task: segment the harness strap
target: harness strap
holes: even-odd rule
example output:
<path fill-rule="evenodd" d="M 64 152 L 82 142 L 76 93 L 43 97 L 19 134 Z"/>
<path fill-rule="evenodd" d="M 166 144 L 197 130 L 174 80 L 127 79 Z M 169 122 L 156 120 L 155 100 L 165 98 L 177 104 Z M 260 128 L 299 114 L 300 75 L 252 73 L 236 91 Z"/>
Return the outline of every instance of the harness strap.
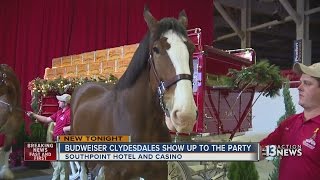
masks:
<path fill-rule="evenodd" d="M 0 100 L 0 104 L 1 103 L 7 106 L 8 106 L 10 113 L 11 113 L 13 109 L 12 105 L 4 101 Z"/>
<path fill-rule="evenodd" d="M 175 76 L 175 77 L 170 80 L 166 82 L 164 82 L 164 87 L 167 89 L 173 85 L 174 84 L 181 80 L 185 79 L 188 80 L 192 81 L 192 76 L 189 74 L 179 74 Z"/>
<path fill-rule="evenodd" d="M 153 71 L 155 75 L 157 82 L 158 84 L 160 81 L 159 77 L 155 68 L 154 62 L 152 60 L 152 56 L 150 53 L 149 57 L 148 62 L 149 60 L 149 64 L 150 64 Z"/>
<path fill-rule="evenodd" d="M 8 106 L 12 106 L 10 104 L 4 101 L 0 100 L 0 103 L 2 103 Z"/>

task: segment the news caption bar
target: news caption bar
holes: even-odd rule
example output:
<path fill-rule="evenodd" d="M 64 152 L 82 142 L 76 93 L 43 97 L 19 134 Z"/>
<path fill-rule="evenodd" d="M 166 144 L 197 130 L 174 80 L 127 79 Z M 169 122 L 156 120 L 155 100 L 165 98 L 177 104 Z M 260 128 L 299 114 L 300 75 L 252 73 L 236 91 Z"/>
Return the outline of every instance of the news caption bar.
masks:
<path fill-rule="evenodd" d="M 259 161 L 259 143 L 174 143 L 132 143 L 130 136 L 73 136 L 59 136 L 57 142 L 51 143 L 29 142 L 25 144 L 24 155 L 26 161 L 50 161 L 54 160 L 69 161 Z"/>

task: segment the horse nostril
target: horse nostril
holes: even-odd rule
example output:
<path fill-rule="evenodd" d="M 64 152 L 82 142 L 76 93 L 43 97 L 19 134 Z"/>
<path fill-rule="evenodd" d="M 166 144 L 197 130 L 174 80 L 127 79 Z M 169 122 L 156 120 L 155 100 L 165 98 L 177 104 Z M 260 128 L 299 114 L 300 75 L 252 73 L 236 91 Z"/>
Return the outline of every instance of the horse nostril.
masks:
<path fill-rule="evenodd" d="M 178 118 L 177 112 L 178 114 L 178 110 L 174 110 L 172 114 L 173 117 L 171 118 L 176 119 Z"/>

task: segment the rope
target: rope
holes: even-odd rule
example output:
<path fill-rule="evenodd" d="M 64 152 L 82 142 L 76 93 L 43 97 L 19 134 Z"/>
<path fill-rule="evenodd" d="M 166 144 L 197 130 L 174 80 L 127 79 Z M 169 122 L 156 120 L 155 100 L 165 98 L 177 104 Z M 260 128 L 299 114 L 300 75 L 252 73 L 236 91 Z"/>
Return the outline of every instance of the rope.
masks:
<path fill-rule="evenodd" d="M 10 110 L 11 113 L 13 109 L 15 109 L 25 113 L 27 113 L 27 111 L 23 110 L 25 109 L 14 107 L 12 107 L 12 105 L 4 101 L 0 100 L 0 103 L 4 104 L 8 106 Z"/>

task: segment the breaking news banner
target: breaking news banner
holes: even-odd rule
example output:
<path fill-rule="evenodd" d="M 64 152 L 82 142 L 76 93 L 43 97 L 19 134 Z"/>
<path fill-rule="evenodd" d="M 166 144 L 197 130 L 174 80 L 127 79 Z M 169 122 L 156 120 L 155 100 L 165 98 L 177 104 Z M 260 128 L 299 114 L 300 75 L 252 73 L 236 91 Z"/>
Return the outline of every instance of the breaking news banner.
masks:
<path fill-rule="evenodd" d="M 56 143 L 52 143 L 36 142 L 25 142 L 24 145 L 24 160 L 27 161 L 53 161 L 57 159 L 56 156 Z"/>
<path fill-rule="evenodd" d="M 90 143 L 69 143 L 61 142 L 57 144 L 57 160 L 70 161 L 259 161 L 259 147 L 258 143 L 191 143 L 96 143 L 88 142 Z"/>
<path fill-rule="evenodd" d="M 302 146 L 300 145 L 267 145 L 266 147 L 262 149 L 262 155 L 266 157 L 279 157 L 298 156 L 302 156 Z"/>

